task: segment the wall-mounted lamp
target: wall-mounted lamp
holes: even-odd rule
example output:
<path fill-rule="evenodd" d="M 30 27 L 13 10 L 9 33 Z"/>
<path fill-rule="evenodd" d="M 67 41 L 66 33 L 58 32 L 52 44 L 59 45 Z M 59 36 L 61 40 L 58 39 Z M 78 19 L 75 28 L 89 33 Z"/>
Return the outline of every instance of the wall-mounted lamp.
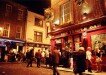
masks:
<path fill-rule="evenodd" d="M 88 15 L 85 11 L 85 13 L 83 13 L 83 16 L 87 16 Z"/>
<path fill-rule="evenodd" d="M 83 14 L 83 19 L 86 19 L 88 14 L 86 12 L 84 13 Z"/>
<path fill-rule="evenodd" d="M 91 7 L 88 2 L 85 1 L 82 6 L 82 8 L 81 12 L 83 16 L 83 19 L 86 19 L 88 15 L 91 11 Z"/>

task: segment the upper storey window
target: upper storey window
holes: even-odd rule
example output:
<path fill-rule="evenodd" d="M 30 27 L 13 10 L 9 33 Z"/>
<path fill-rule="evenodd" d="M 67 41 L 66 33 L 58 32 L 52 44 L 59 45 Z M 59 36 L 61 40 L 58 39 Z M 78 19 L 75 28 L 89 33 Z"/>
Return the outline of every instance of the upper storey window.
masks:
<path fill-rule="evenodd" d="M 37 42 L 42 42 L 43 34 L 44 33 L 40 32 L 34 31 L 34 41 Z"/>
<path fill-rule="evenodd" d="M 37 18 L 35 18 L 35 26 L 39 26 L 43 27 L 43 21 L 41 19 Z"/>
<path fill-rule="evenodd" d="M 23 18 L 23 10 L 19 9 L 18 10 L 18 20 L 22 20 Z"/>
<path fill-rule="evenodd" d="M 10 17 L 12 12 L 12 5 L 6 4 L 6 11 L 5 15 L 6 17 Z"/>
<path fill-rule="evenodd" d="M 3 30 L 3 36 L 5 37 L 9 37 L 9 36 L 10 24 L 8 23 L 6 23 Z"/>
<path fill-rule="evenodd" d="M 60 20 L 61 24 L 68 23 L 70 20 L 70 13 L 71 15 L 70 10 L 71 6 L 70 5 L 70 0 L 69 1 L 65 3 L 60 6 Z"/>
<path fill-rule="evenodd" d="M 17 39 L 21 39 L 22 29 L 21 25 L 20 27 L 19 25 L 16 29 L 16 37 Z"/>

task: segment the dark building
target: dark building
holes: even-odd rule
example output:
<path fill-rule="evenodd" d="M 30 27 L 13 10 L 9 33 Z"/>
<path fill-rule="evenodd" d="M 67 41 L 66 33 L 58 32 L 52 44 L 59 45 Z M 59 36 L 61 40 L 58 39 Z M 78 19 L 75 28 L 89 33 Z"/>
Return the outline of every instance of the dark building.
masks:
<path fill-rule="evenodd" d="M 22 50 L 25 42 L 24 43 L 25 39 L 25 28 L 26 24 L 27 12 L 27 8 L 21 5 L 8 0 L 0 0 L 0 47 L 1 47 L 0 49 L 7 50 L 5 51 L 10 51 L 12 49 L 16 49 L 14 50 L 18 51 Z"/>

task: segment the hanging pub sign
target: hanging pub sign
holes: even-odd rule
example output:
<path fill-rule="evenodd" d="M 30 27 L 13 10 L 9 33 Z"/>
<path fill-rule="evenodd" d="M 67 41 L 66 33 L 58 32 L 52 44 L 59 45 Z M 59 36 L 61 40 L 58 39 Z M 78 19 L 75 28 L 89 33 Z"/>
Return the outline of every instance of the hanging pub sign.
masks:
<path fill-rule="evenodd" d="M 54 13 L 52 8 L 47 8 L 44 12 L 45 20 L 48 21 L 52 21 L 54 18 Z"/>

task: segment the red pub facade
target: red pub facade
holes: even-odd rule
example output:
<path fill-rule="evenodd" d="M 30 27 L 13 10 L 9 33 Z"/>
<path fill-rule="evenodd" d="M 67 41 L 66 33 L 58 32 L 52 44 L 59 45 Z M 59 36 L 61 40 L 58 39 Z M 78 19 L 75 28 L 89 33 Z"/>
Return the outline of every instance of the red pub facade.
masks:
<path fill-rule="evenodd" d="M 50 10 L 52 9 L 51 13 L 53 13 L 50 18 L 51 26 L 52 31 L 48 34 L 50 34 L 52 38 L 51 39 L 51 50 L 53 50 L 54 46 L 57 46 L 60 50 L 66 46 L 72 49 L 73 50 L 78 50 L 79 47 L 82 46 L 86 49 L 88 46 L 92 47 L 92 50 L 96 50 L 94 49 L 98 46 L 100 49 L 104 44 L 106 47 L 106 1 L 104 0 L 55 0 L 51 0 L 51 6 Z M 106 54 L 104 54 L 103 59 L 103 70 L 106 70 L 106 63 L 105 58 L 106 60 Z M 95 62 L 94 65 L 94 70 L 95 68 Z"/>

